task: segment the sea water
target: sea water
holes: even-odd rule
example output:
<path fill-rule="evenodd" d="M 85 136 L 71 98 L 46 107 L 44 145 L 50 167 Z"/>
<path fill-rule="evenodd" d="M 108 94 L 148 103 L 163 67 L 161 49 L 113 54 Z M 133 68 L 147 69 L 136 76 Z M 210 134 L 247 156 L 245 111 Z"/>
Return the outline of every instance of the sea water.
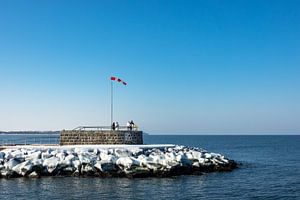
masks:
<path fill-rule="evenodd" d="M 200 147 L 212 152 L 220 153 L 240 163 L 240 168 L 231 172 L 215 173 L 206 174 L 201 176 L 181 176 L 169 178 L 138 178 L 134 179 L 122 178 L 98 178 L 58 177 L 46 177 L 35 179 L 26 178 L 0 179 L 0 199 L 101 199 L 214 199 L 300 199 L 300 136 L 206 136 L 196 135 L 192 136 L 180 135 L 145 135 L 144 140 L 145 144 L 161 143 L 180 144 L 189 146 Z M 27 137 L 23 135 L 6 136 L 0 135 L 0 139 L 6 137 L 5 139 L 18 139 L 18 137 Z"/>

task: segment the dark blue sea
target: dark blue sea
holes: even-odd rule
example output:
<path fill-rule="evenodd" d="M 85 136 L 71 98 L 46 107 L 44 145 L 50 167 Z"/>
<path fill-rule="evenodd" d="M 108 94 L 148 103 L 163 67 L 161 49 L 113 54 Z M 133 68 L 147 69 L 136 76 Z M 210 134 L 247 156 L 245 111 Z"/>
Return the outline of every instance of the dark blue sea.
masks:
<path fill-rule="evenodd" d="M 300 136 L 198 136 L 149 135 L 144 137 L 145 143 L 162 143 L 179 144 L 204 148 L 209 151 L 223 154 L 241 164 L 240 168 L 231 172 L 213 173 L 207 174 L 200 176 L 182 176 L 170 178 L 139 178 L 135 179 L 121 178 L 85 178 L 63 177 L 51 177 L 35 179 L 24 178 L 8 179 L 0 179 L 0 200 L 6 199 L 10 200 L 15 199 L 125 199 L 232 199 L 300 199 Z M 10 137 L 25 137 L 16 135 Z M 3 138 L 8 136 L 0 136 Z"/>

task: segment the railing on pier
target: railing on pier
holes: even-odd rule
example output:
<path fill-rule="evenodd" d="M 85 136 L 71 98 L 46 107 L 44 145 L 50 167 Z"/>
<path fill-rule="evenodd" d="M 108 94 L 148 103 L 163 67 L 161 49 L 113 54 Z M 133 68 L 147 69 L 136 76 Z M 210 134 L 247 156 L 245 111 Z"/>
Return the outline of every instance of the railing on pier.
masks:
<path fill-rule="evenodd" d="M 0 138 L 0 147 L 2 146 L 6 146 L 25 145 L 42 145 L 40 144 L 47 145 L 55 145 L 59 144 L 59 136 L 58 134 L 42 135 L 28 135 L 24 134 L 12 135 L 7 134 L 3 135 L 1 133 Z"/>
<path fill-rule="evenodd" d="M 74 129 L 72 130 L 85 131 L 106 131 L 113 130 L 111 126 L 80 126 Z M 117 131 L 138 131 L 138 128 L 135 124 L 132 128 L 125 126 L 120 126 L 115 128 L 114 130 Z"/>

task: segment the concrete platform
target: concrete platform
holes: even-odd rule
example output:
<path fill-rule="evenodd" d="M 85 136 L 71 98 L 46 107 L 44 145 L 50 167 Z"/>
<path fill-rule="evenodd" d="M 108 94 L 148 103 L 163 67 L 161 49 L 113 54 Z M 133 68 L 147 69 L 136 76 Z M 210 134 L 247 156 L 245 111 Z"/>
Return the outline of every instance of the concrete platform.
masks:
<path fill-rule="evenodd" d="M 60 144 L 63 145 L 93 145 L 102 144 L 106 145 L 106 144 L 110 145 L 119 144 L 128 144 L 132 145 L 143 144 L 143 132 L 141 131 L 129 130 L 62 130 L 60 134 Z"/>

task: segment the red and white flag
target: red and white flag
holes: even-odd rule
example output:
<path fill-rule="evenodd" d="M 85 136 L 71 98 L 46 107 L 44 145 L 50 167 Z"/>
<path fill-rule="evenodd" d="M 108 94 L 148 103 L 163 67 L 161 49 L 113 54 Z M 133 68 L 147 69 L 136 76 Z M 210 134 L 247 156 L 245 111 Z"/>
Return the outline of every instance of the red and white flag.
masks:
<path fill-rule="evenodd" d="M 111 77 L 111 78 L 112 81 L 116 81 L 123 84 L 123 85 L 127 85 L 127 83 L 118 78 L 114 77 Z"/>

